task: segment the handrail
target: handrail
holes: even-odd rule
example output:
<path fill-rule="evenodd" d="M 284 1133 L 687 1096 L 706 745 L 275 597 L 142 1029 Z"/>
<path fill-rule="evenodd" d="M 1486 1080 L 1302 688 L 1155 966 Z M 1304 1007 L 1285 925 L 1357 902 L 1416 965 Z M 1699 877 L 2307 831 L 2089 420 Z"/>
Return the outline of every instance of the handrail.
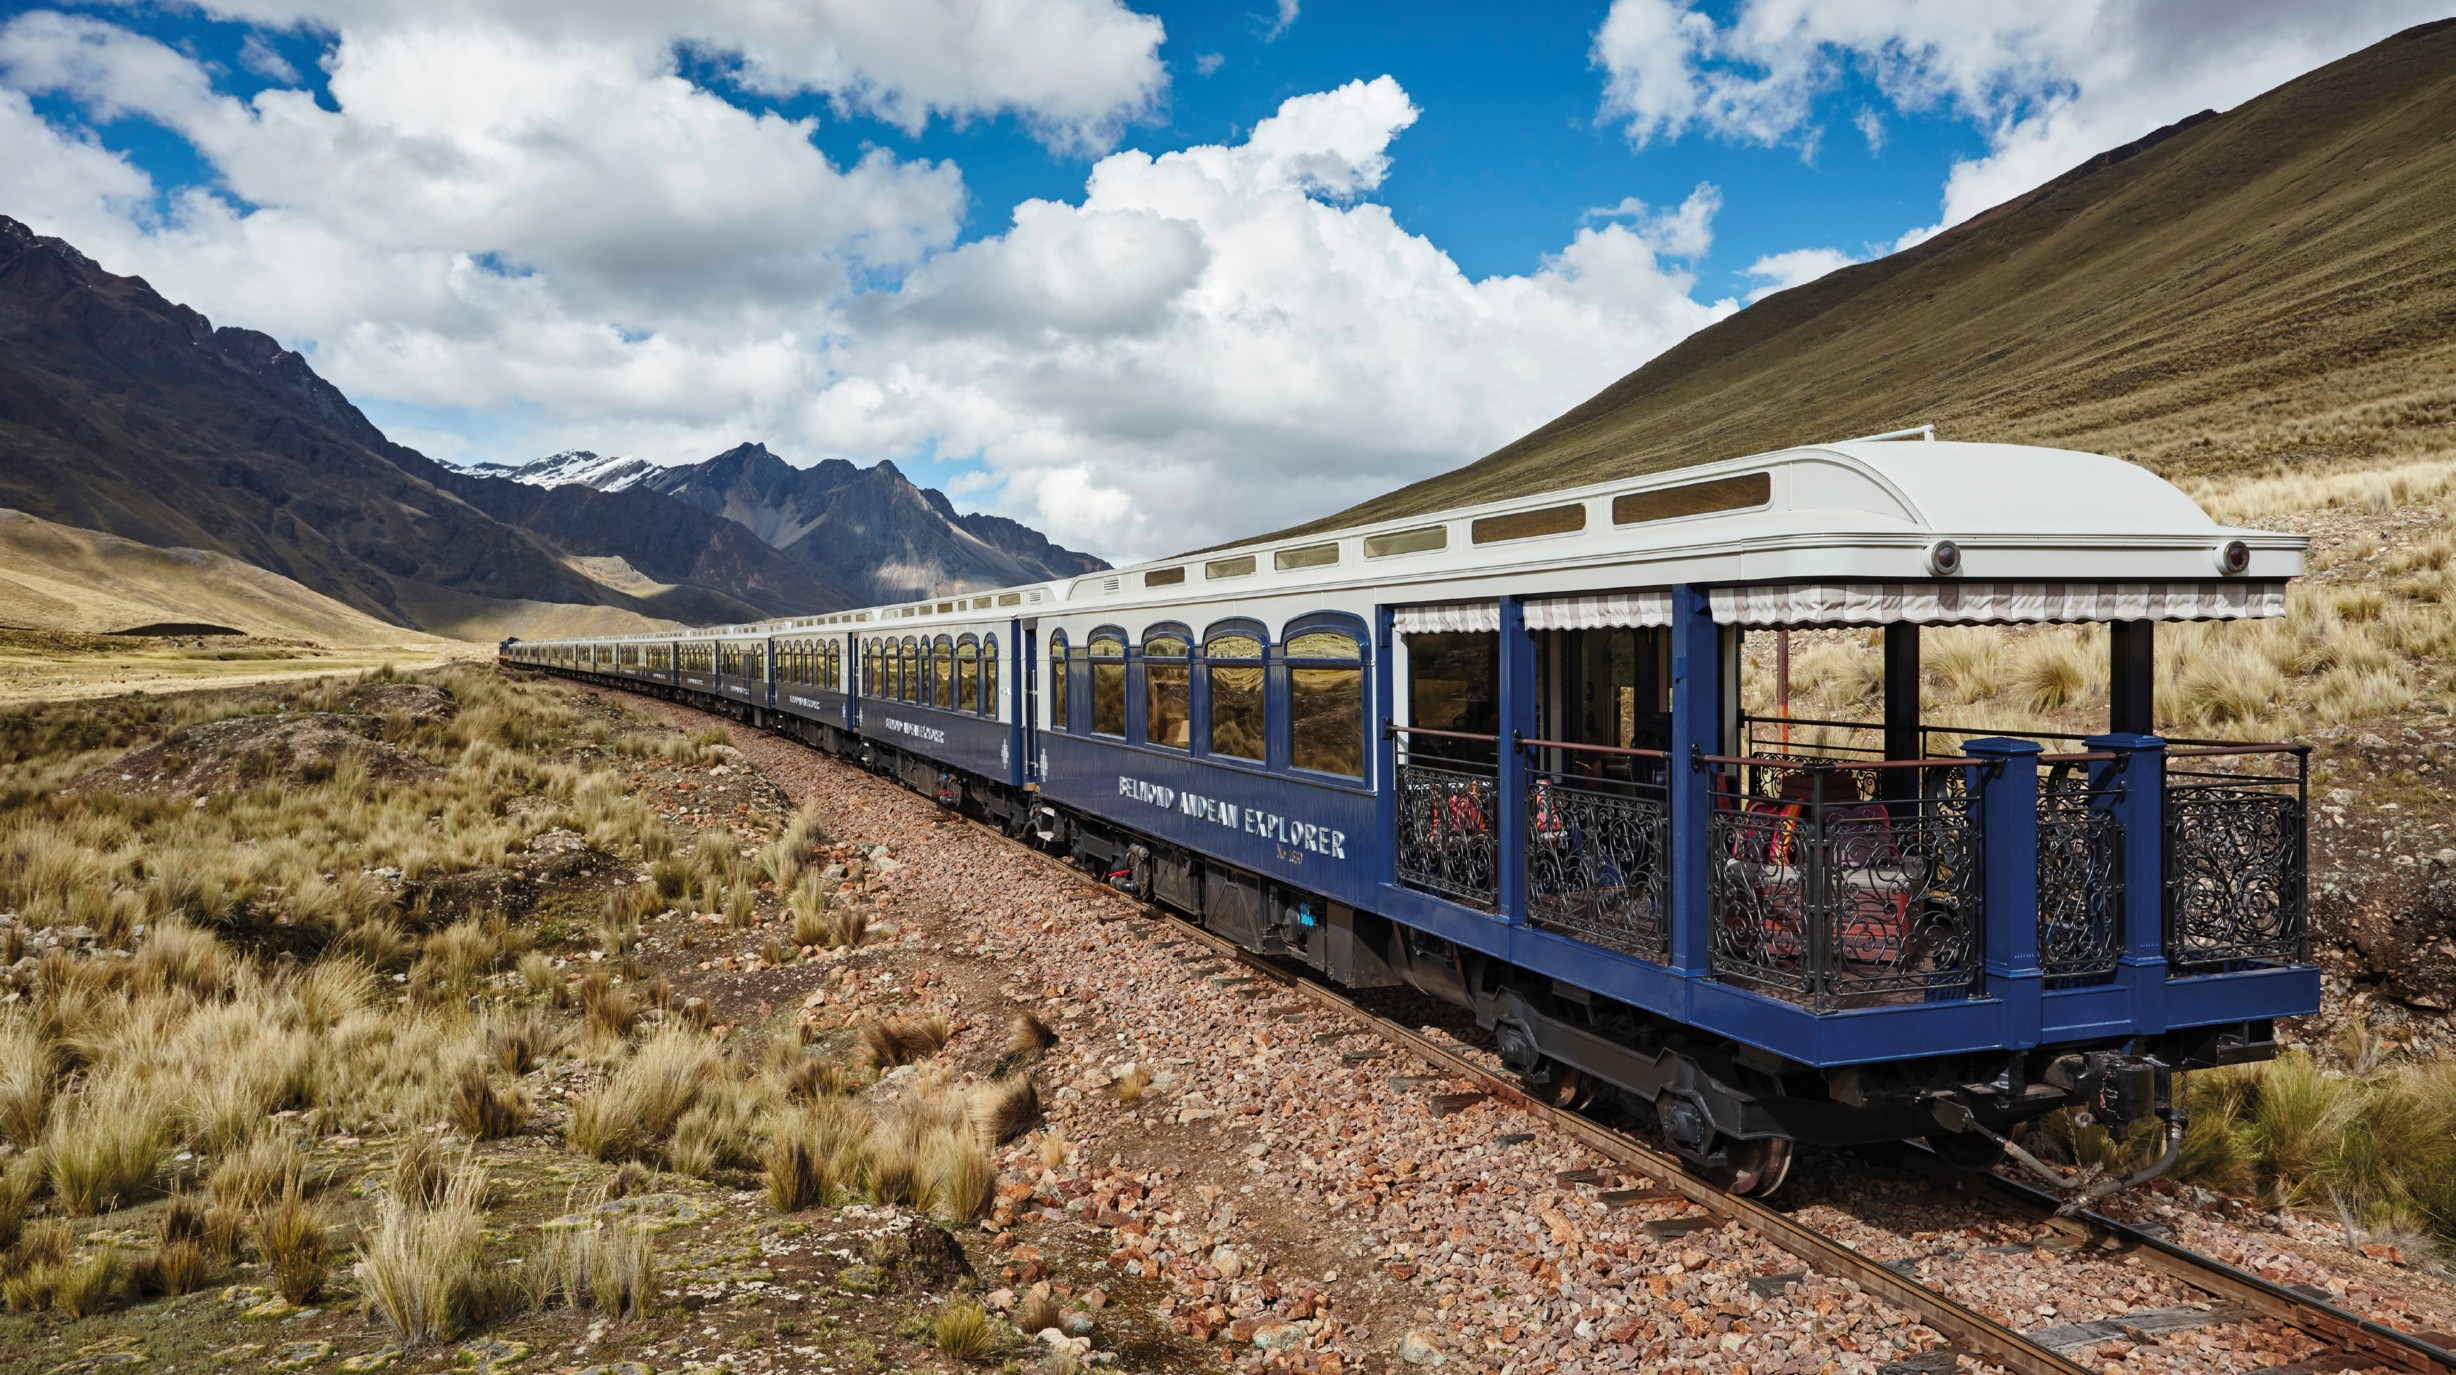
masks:
<path fill-rule="evenodd" d="M 2036 756 L 2036 762 L 2041 765 L 2053 765 L 2123 761 L 2127 756 L 2114 752 L 2096 751 L 2058 754 L 2043 754 Z"/>
<path fill-rule="evenodd" d="M 1401 726 L 1385 721 L 1384 728 L 1385 735 L 1423 735 L 1439 738 L 1456 739 L 1498 744 L 1500 738 L 1495 736 L 1427 728 Z"/>
<path fill-rule="evenodd" d="M 1671 757 L 1669 751 L 1587 744 L 1552 740 L 1517 737 L 1515 743 L 1519 749 L 1540 748 L 1552 748 L 1623 756 L 1667 759 Z"/>
<path fill-rule="evenodd" d="M 1838 770 L 1856 770 L 1894 768 L 1962 767 L 1993 764 L 1995 760 L 1973 756 L 1962 756 L 1897 760 L 1787 762 L 1762 756 L 1718 756 L 1699 753 L 1692 756 L 1693 762 L 1703 764 L 1724 764 L 1761 767 L 1824 768 Z"/>
<path fill-rule="evenodd" d="M 2293 754 L 2299 756 L 2308 755 L 2312 748 L 2309 744 L 2300 742 L 2266 743 L 2243 742 L 2169 749 L 2166 753 L 2169 758 L 2218 757 L 2265 754 Z"/>

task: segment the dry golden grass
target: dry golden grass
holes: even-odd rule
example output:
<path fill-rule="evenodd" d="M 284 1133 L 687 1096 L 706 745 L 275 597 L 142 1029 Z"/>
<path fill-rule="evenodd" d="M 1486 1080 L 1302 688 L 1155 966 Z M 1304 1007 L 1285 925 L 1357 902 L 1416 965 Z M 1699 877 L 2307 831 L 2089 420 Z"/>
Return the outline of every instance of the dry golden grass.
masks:
<path fill-rule="evenodd" d="M 375 1224 L 360 1246 L 353 1270 L 361 1302 L 407 1344 L 456 1338 L 500 1308 L 506 1290 L 484 1263 L 483 1204 L 488 1185 L 484 1173 L 472 1168 L 457 1171 L 430 1207 L 388 1193 L 381 1202 Z"/>
<path fill-rule="evenodd" d="M 593 1311 L 617 1318 L 640 1318 L 651 1312 L 656 1286 L 653 1240 L 647 1230 L 601 1217 L 588 1225 L 543 1230 L 520 1270 L 529 1306 L 542 1309 L 557 1301 L 576 1311 Z"/>
<path fill-rule="evenodd" d="M 566 1132 L 567 1141 L 577 1150 L 607 1160 L 654 1158 L 702 1096 L 727 1073 L 721 1055 L 713 1042 L 695 1032 L 679 1029 L 659 1032 L 616 1068 L 606 1084 L 575 1102 Z"/>
<path fill-rule="evenodd" d="M 1012 1021 L 1006 1047 L 1007 1054 L 1017 1059 L 1033 1058 L 1043 1054 L 1057 1043 L 1059 1035 L 1035 1014 L 1027 1011 L 1016 1014 Z"/>
<path fill-rule="evenodd" d="M 978 1360 L 990 1354 L 996 1346 L 995 1331 L 985 1310 L 968 1299 L 950 1299 L 943 1304 L 932 1323 L 931 1330 L 934 1343 L 940 1352 L 951 1359 L 967 1362 Z"/>
<path fill-rule="evenodd" d="M 1021 1136 L 1039 1122 L 1042 1109 L 1036 1086 L 1027 1073 L 981 1086 L 973 1091 L 969 1105 L 971 1119 L 976 1130 L 993 1145 L 1003 1145 Z"/>
<path fill-rule="evenodd" d="M 493 1140 L 514 1135 L 525 1126 L 532 1108 L 525 1094 L 516 1089 L 506 1092 L 496 1088 L 484 1063 L 473 1060 L 464 1063 L 457 1077 L 451 1107 L 453 1123 L 458 1130 L 476 1140 Z"/>
<path fill-rule="evenodd" d="M 276 1289 L 293 1304 L 308 1304 L 322 1295 L 329 1273 L 330 1247 L 324 1218 L 320 1209 L 294 1188 L 264 1208 L 256 1217 L 251 1239 L 258 1256 L 272 1271 Z"/>
<path fill-rule="evenodd" d="M 883 1069 L 928 1058 L 942 1048 L 951 1034 L 951 1026 L 945 1018 L 931 1015 L 911 1015 L 885 1018 L 862 1023 L 860 1034 L 873 1065 Z"/>

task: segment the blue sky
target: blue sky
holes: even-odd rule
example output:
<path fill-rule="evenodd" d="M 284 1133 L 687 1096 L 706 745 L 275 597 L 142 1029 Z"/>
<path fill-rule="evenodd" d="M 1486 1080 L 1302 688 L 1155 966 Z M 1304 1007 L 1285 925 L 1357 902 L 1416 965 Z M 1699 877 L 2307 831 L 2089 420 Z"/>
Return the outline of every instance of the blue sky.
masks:
<path fill-rule="evenodd" d="M 0 28 L 0 207 L 226 322 L 263 328 L 294 344 L 395 436 L 448 460 L 513 460 L 572 446 L 684 462 L 754 438 L 796 461 L 892 459 L 957 495 L 1113 557 L 1158 552 L 1317 514 L 1487 452 L 1762 293 L 1914 240 L 2205 105 L 2223 108 L 2445 8 L 2411 0 L 2097 0 L 1948 7 L 1907 0 L 1617 0 L 1511 8 L 1458 4 L 1171 5 L 1098 0 L 819 0 L 789 10 L 716 0 L 646 16 L 578 0 L 204 0 L 204 4 L 15 5 Z"/>

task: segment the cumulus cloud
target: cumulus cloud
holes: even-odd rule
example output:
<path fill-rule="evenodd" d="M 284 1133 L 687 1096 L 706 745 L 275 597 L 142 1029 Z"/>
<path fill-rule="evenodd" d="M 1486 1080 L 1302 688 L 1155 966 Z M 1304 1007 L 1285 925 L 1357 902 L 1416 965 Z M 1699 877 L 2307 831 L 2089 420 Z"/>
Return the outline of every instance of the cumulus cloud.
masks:
<path fill-rule="evenodd" d="M 1811 281 L 1862 260 L 1837 248 L 1804 248 L 1760 257 L 1743 270 L 1743 275 L 1759 280 L 1760 284 L 1751 290 L 1747 298 L 1750 304 L 1776 293 Z"/>
<path fill-rule="evenodd" d="M 1679 207 L 1665 211 L 1654 210 L 1638 197 L 1625 197 L 1615 206 L 1588 209 L 1586 219 L 1616 219 L 1629 221 L 1633 231 L 1659 255 L 1667 258 L 1694 259 L 1705 255 L 1712 243 L 1712 220 L 1723 204 L 1719 188 L 1710 183 L 1699 183 Z"/>
<path fill-rule="evenodd" d="M 1147 112 L 1166 86 L 1166 73 L 1158 55 L 1164 25 L 1113 0 L 813 0 L 700 0 L 681 6 L 626 0 L 193 0 L 214 18 L 349 37 L 386 32 L 470 28 L 510 31 L 547 48 L 616 47 L 643 59 L 682 44 L 731 66 L 745 85 L 772 95 L 817 93 L 917 132 L 932 115 L 961 119 L 1005 113 L 1019 116 L 1056 146 L 1108 146 L 1126 123 Z"/>
<path fill-rule="evenodd" d="M 1904 235 L 1905 246 L 2018 194 L 2101 152 L 2204 108 L 2226 108 L 2413 23 L 2444 16 L 2441 0 L 2349 0 L 2322 6 L 2295 0 L 2026 0 L 1979 6 L 1956 0 L 1743 0 L 1721 25 L 1685 0 L 1615 0 L 1593 39 L 1592 57 L 1605 74 L 1603 114 L 1640 146 L 1695 131 L 1743 142 L 1813 146 L 1821 131 L 1816 102 L 1848 72 L 1862 73 L 1898 110 L 1948 110 L 1987 129 L 1988 152 L 1955 164 L 1944 188 L 1939 222 Z M 1859 127 L 1874 149 L 1881 139 L 1864 116 Z"/>
<path fill-rule="evenodd" d="M 1392 143 L 1418 113 L 1396 82 L 1387 77 L 1290 99 L 1241 144 L 1114 154 L 1094 167 L 1080 202 L 1026 202 L 1008 231 L 931 260 L 895 291 L 863 299 L 834 362 L 846 379 L 813 401 L 819 428 L 875 446 L 920 442 L 979 455 L 1006 480 L 1006 508 L 1064 538 L 1140 554 L 1187 548 L 1319 513 L 1470 458 L 1524 431 L 1736 306 L 1692 299 L 1693 279 L 1662 250 L 1698 246 L 1716 198 L 1705 186 L 1650 232 L 1617 222 L 1583 229 L 1532 273 L 1475 279 L 1368 198 L 1388 171 Z"/>
<path fill-rule="evenodd" d="M 14 213 L 223 320 L 260 327 L 311 350 L 318 369 L 361 400 L 488 416 L 478 430 L 410 436 L 460 457 L 509 458 L 575 446 L 691 461 L 750 435 L 802 460 L 952 455 L 972 460 L 974 499 L 1113 557 L 1159 554 L 1295 522 L 1471 458 L 1543 421 L 1737 304 L 1696 300 L 1690 264 L 1710 243 L 1717 191 L 1600 217 L 1524 273 L 1472 278 L 1375 200 L 1417 106 L 1388 76 L 1290 98 L 1238 142 L 1109 154 L 1090 165 L 1078 197 L 1024 202 L 993 236 L 957 245 L 965 189 L 955 167 L 878 151 L 841 165 L 816 149 L 810 121 L 753 114 L 684 78 L 672 48 L 605 38 L 586 16 L 502 18 L 447 0 L 416 22 L 366 0 L 373 19 L 340 18 L 323 57 L 330 99 L 281 87 L 239 99 L 190 56 L 101 17 L 35 12 L 0 26 L 0 187 Z M 196 148 L 212 180 L 166 192 L 71 121 L 46 122 L 28 97 L 66 100 L 86 122 L 151 120 Z"/>

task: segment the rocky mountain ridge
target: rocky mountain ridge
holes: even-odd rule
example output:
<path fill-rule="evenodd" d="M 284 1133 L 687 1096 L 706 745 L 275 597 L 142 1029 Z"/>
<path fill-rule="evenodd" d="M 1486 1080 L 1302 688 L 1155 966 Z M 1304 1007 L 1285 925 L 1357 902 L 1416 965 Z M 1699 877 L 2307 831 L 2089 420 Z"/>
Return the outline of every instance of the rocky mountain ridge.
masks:
<path fill-rule="evenodd" d="M 484 471 L 542 487 L 574 482 L 604 491 L 653 491 L 736 523 L 861 601 L 887 601 L 1078 576 L 1109 567 L 1096 557 L 1063 548 L 1020 522 L 988 514 L 958 512 L 942 491 L 913 484 L 891 461 L 864 468 L 838 458 L 798 468 L 752 441 L 697 464 L 666 466 L 572 450 L 518 466 L 491 465 Z"/>

